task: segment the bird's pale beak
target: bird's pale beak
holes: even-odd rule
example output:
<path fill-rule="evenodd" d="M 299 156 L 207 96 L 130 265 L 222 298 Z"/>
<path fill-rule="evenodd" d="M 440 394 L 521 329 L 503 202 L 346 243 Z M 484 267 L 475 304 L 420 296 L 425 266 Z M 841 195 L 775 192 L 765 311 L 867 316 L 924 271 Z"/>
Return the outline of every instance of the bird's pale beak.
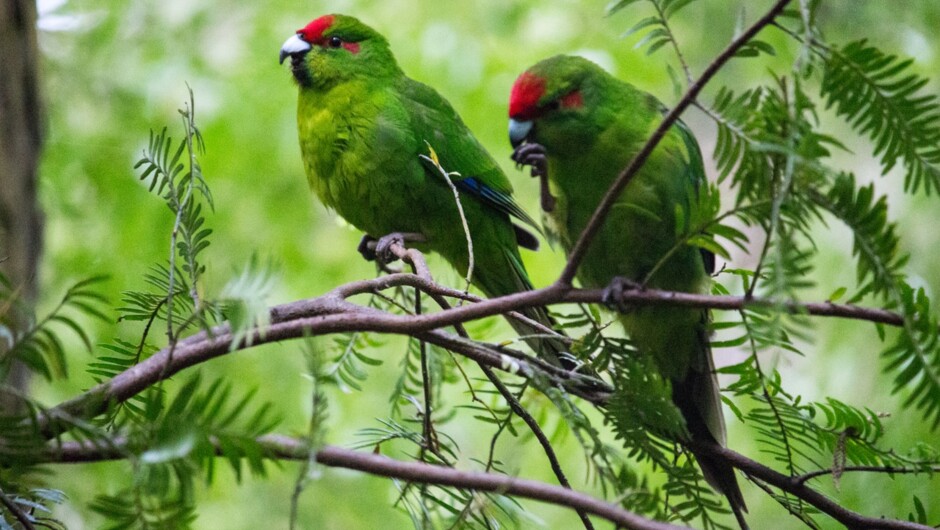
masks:
<path fill-rule="evenodd" d="M 513 148 L 517 147 L 527 139 L 531 132 L 534 125 L 532 121 L 518 121 L 514 119 L 509 119 L 509 136 L 511 144 Z"/>
<path fill-rule="evenodd" d="M 293 57 L 298 55 L 302 56 L 311 50 L 311 45 L 302 39 L 296 33 L 285 41 L 280 51 L 279 63 L 283 63 L 285 59 L 289 56 Z"/>

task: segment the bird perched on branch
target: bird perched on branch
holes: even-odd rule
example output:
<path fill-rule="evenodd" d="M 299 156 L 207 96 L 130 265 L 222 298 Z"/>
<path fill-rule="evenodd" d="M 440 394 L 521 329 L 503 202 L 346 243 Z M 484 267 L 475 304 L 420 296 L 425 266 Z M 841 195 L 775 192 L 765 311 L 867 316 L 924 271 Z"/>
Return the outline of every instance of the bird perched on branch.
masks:
<path fill-rule="evenodd" d="M 548 211 L 546 229 L 569 253 L 608 189 L 662 121 L 665 107 L 653 96 L 615 78 L 595 64 L 580 57 L 556 56 L 537 63 L 519 76 L 511 90 L 509 132 L 516 163 L 532 166 L 533 175 L 549 179 L 549 187 L 543 186 L 542 207 Z M 699 187 L 706 185 L 701 152 L 691 132 L 680 122 L 673 126 L 616 200 L 585 256 L 577 275 L 585 287 L 607 287 L 607 298 L 615 303 L 625 287 L 641 286 L 693 293 L 705 291 L 714 267 L 714 255 L 679 241 L 676 224 L 688 223 L 688 208 Z M 707 331 L 708 314 L 706 310 L 672 307 L 642 307 L 623 312 L 619 318 L 637 350 L 651 356 L 664 379 L 671 384 L 672 400 L 684 418 L 687 435 L 695 442 L 725 445 L 726 432 Z M 727 463 L 692 450 L 708 482 L 727 497 L 742 524 L 746 508 L 734 471 Z"/>
<path fill-rule="evenodd" d="M 469 274 L 472 284 L 491 297 L 532 289 L 517 246 L 535 249 L 539 245 L 532 233 L 510 222 L 512 217 L 537 229 L 537 224 L 513 201 L 510 181 L 446 100 L 433 89 L 406 76 L 397 63 L 384 37 L 352 16 L 335 14 L 317 18 L 288 38 L 280 50 L 280 62 L 287 60 L 299 90 L 297 123 L 303 161 L 310 186 L 324 204 L 366 234 L 363 243 L 377 238 L 376 255 L 387 262 L 390 244 L 418 234 L 414 247 L 439 253 L 461 274 Z M 537 352 L 556 364 L 566 349 L 563 342 L 529 325 L 510 319 L 513 326 Z M 550 328 L 554 322 L 543 308 L 524 309 L 524 315 Z"/>

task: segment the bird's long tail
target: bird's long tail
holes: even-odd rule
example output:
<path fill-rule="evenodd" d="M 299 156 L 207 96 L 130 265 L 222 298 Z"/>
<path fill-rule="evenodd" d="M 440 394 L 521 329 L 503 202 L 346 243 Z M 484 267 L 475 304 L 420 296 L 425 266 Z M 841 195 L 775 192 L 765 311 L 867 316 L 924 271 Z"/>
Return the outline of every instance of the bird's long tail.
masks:
<path fill-rule="evenodd" d="M 701 326 L 700 339 L 701 351 L 697 352 L 699 362 L 693 362 L 683 381 L 672 381 L 673 400 L 686 420 L 687 427 L 692 440 L 698 443 L 725 446 L 725 425 L 721 405 L 719 389 L 705 326 Z M 702 451 L 693 450 L 692 452 L 696 459 L 706 481 L 719 492 L 726 496 L 742 530 L 747 530 L 747 525 L 743 515 L 747 508 L 733 468 L 726 462 Z"/>

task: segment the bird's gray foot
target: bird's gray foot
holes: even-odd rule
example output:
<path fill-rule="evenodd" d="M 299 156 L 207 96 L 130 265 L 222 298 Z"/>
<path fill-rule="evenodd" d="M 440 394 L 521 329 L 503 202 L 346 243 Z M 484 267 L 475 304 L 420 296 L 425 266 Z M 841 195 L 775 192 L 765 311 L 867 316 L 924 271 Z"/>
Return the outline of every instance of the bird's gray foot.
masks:
<path fill-rule="evenodd" d="M 616 275 L 607 287 L 603 288 L 602 303 L 610 309 L 625 313 L 632 310 L 633 306 L 624 303 L 623 297 L 625 292 L 630 291 L 645 290 L 644 286 L 630 279 Z"/>
<path fill-rule="evenodd" d="M 517 168 L 521 169 L 524 166 L 531 166 L 531 177 L 539 177 L 547 174 L 547 157 L 546 150 L 542 144 L 526 142 L 515 148 L 510 158 L 517 164 Z"/>
<path fill-rule="evenodd" d="M 375 245 L 376 239 L 368 234 L 364 234 L 361 239 L 359 244 L 357 250 L 366 261 L 374 261 L 376 258 Z"/>
<path fill-rule="evenodd" d="M 392 251 L 391 247 L 396 244 L 404 246 L 406 238 L 404 234 L 397 232 L 393 232 L 379 238 L 375 246 L 375 252 L 376 258 L 385 264 L 392 263 L 399 259 Z"/>
<path fill-rule="evenodd" d="M 551 194 L 548 183 L 547 158 L 547 154 L 545 148 L 540 144 L 527 142 L 515 148 L 511 156 L 512 159 L 520 169 L 524 166 L 531 166 L 531 177 L 538 177 L 540 181 L 540 200 L 542 209 L 546 212 L 551 212 L 554 210 L 556 201 L 554 196 Z"/>

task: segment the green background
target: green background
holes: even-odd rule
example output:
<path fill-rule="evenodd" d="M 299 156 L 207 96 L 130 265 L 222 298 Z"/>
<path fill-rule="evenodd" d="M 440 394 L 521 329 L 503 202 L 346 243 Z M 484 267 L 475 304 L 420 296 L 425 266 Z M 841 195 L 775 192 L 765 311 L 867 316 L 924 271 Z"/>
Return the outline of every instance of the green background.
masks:
<path fill-rule="evenodd" d="M 620 34 L 651 11 L 643 4 L 606 18 L 604 1 L 455 1 L 213 2 L 206 1 L 124 2 L 93 0 L 40 3 L 40 41 L 47 138 L 41 170 L 41 199 L 46 215 L 46 247 L 41 274 L 41 309 L 51 307 L 69 284 L 91 275 L 108 274 L 107 295 L 118 307 L 121 291 L 144 288 L 141 278 L 151 264 L 167 260 L 172 219 L 166 207 L 138 181 L 132 167 L 146 146 L 149 130 L 168 126 L 173 137 L 180 138 L 178 109 L 188 100 L 187 83 L 196 95 L 196 118 L 208 147 L 200 161 L 217 206 L 208 221 L 215 234 L 203 260 L 209 265 L 204 291 L 214 295 L 254 254 L 279 264 L 279 283 L 269 303 L 281 303 L 317 295 L 340 283 L 373 276 L 375 269 L 354 251 L 360 235 L 318 204 L 307 189 L 296 140 L 295 119 L 296 90 L 286 68 L 276 62 L 281 42 L 315 17 L 335 11 L 357 16 L 386 36 L 405 72 L 445 95 L 511 177 L 524 208 L 537 212 L 537 183 L 512 167 L 506 131 L 508 90 L 517 75 L 537 60 L 558 53 L 581 53 L 670 104 L 677 99 L 666 65 L 676 63 L 666 48 L 649 57 Z M 873 326 L 855 322 L 820 321 L 804 356 L 768 357 L 784 374 L 785 387 L 812 400 L 833 397 L 886 414 L 887 440 L 904 453 L 918 440 L 935 440 L 916 412 L 902 410 L 903 396 L 890 396 L 890 379 L 879 374 L 878 341 Z M 916 72 L 935 78 L 926 90 L 936 93 L 940 50 L 933 33 L 940 24 L 940 4 L 930 0 L 899 2 L 832 2 L 820 9 L 821 27 L 834 44 L 866 37 L 886 51 L 913 57 Z M 940 286 L 936 198 L 904 196 L 899 173 L 881 179 L 868 145 L 823 111 L 822 124 L 855 152 L 835 155 L 835 166 L 853 169 L 863 181 L 876 178 L 879 191 L 890 194 L 890 215 L 900 223 L 913 284 L 935 293 Z M 388 480 L 341 470 L 324 470 L 301 496 L 300 527 L 329 529 L 409 528 L 408 517 L 391 505 L 397 493 Z M 241 391 L 260 386 L 259 398 L 274 401 L 284 419 L 280 433 L 304 433 L 310 398 L 300 345 L 287 343 L 240 352 L 204 365 L 206 375 L 229 377 Z M 223 466 L 212 485 L 199 491 L 199 528 L 286 528 L 297 465 L 270 466 L 268 479 L 249 476 L 240 486 Z M 344 445 L 356 441 L 356 430 L 374 426 L 385 416 L 402 349 L 400 339 L 390 339 L 375 353 L 388 361 L 373 370 L 363 392 L 330 390 L 329 443 Z M 672 26 L 694 72 L 699 72 L 733 36 L 740 15 L 751 22 L 770 1 L 731 2 L 720 0 L 694 3 L 675 18 Z M 837 491 L 828 479 L 817 483 L 850 506 L 870 515 L 906 516 L 914 493 L 925 501 L 935 522 L 940 516 L 940 480 L 927 478 L 860 475 L 844 476 Z M 71 498 L 56 514 L 72 528 L 96 528 L 103 520 L 85 507 L 95 493 L 114 492 L 129 481 L 129 464 L 54 465 L 52 483 Z M 819 288 L 807 298 L 824 299 L 838 287 L 855 285 L 848 231 L 819 225 L 821 257 L 813 277 Z M 769 81 L 768 66 L 788 75 L 795 46 L 772 28 L 761 35 L 781 51 L 776 58 L 733 60 L 702 98 L 708 102 L 722 83 L 738 90 Z M 504 438 L 499 455 L 508 468 L 524 476 L 554 482 L 536 444 Z M 94 384 L 83 368 L 92 359 L 75 344 L 69 380 L 33 384 L 42 402 L 52 405 Z M 754 527 L 800 527 L 752 485 L 743 484 Z M 484 456 L 489 434 L 465 412 L 444 427 L 468 455 Z M 544 244 L 542 251 L 523 255 L 536 285 L 547 285 L 560 271 L 564 257 Z M 586 489 L 582 457 L 573 439 L 562 435 L 557 444 L 576 487 Z M 530 513 L 547 528 L 567 528 L 579 523 L 569 512 L 529 502 Z M 87 322 L 98 342 L 139 337 L 140 327 Z M 729 419 L 730 447 L 760 460 L 746 430 Z M 715 130 L 695 108 L 686 117 L 709 155 Z M 457 284 L 457 277 L 437 260 L 431 262 L 438 279 Z M 716 353 L 718 365 L 737 360 L 739 352 L 725 350 Z M 447 399 L 451 406 L 466 398 L 457 384 Z M 753 257 L 737 254 L 731 266 L 752 266 Z M 500 321 L 490 336 L 510 336 Z M 550 433 L 558 422 L 553 415 L 547 421 Z"/>

